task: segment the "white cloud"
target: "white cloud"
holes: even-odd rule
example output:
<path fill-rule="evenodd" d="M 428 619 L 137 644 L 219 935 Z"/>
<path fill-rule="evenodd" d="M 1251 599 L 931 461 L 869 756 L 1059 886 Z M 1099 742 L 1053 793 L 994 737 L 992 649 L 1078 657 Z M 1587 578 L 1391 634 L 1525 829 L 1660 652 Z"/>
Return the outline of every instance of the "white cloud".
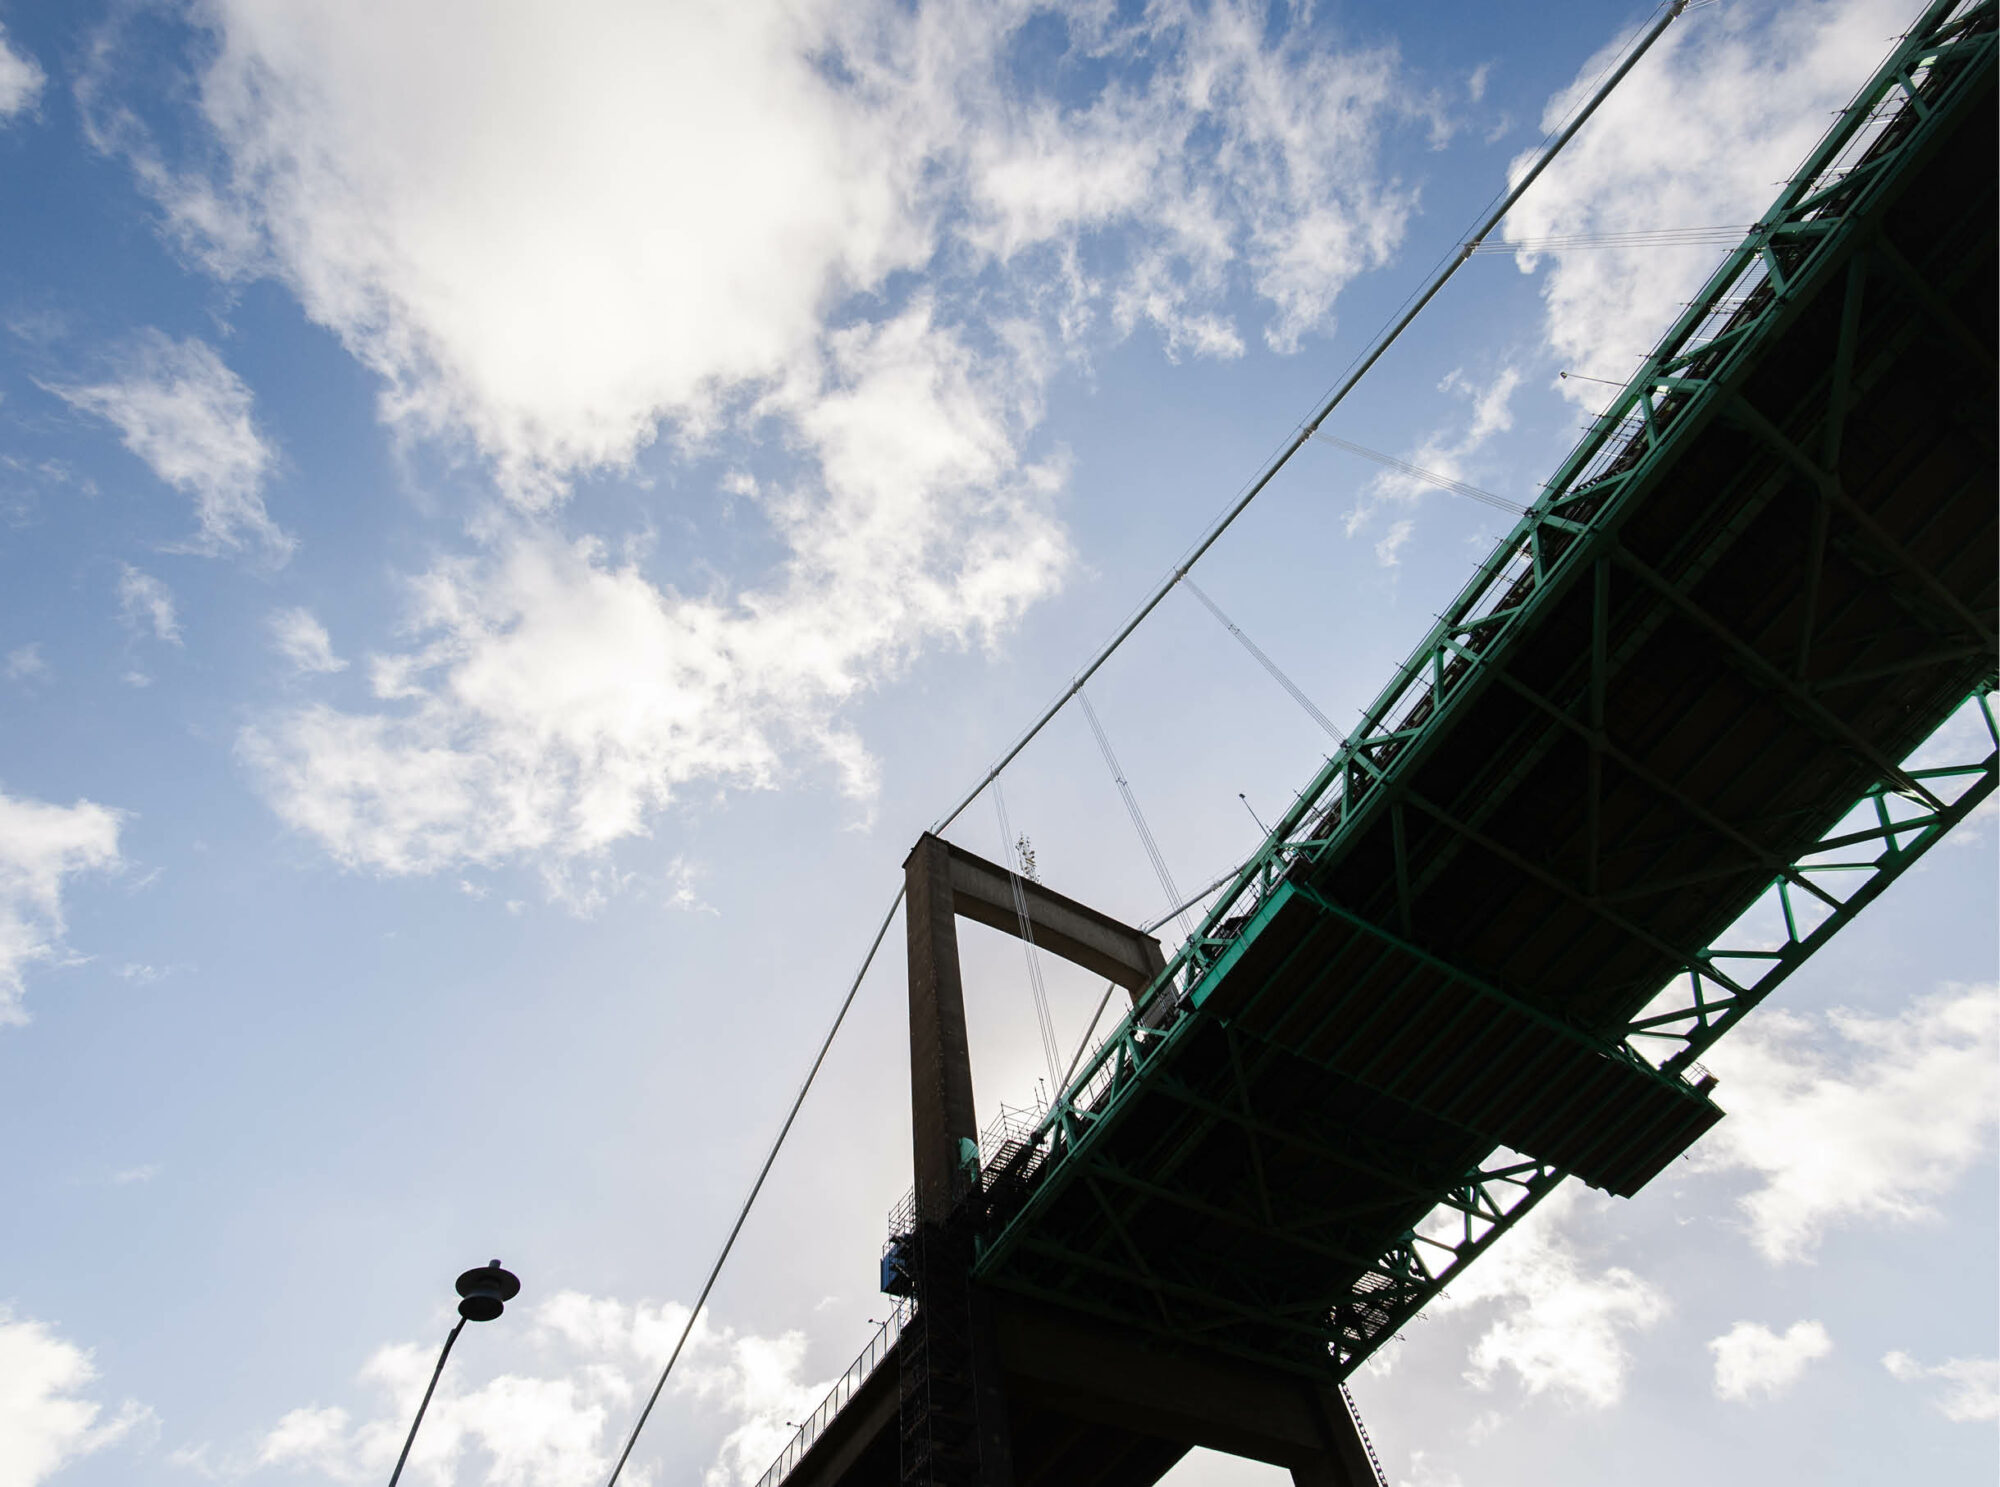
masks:
<path fill-rule="evenodd" d="M 1703 1056 L 1722 1082 L 1720 1097 L 1731 1113 L 1691 1153 L 1696 1166 L 1708 1171 L 1745 1171 L 1757 1175 L 1760 1185 L 1740 1201 L 1756 1246 L 1773 1263 L 1811 1258 L 1824 1232 L 1835 1224 L 1860 1220 L 1907 1222 L 1933 1216 L 1932 1201 L 1945 1193 L 1981 1158 L 2000 1113 L 2000 987 L 1948 987 L 1893 1017 L 1878 1018 L 1836 1009 L 1820 1020 L 1766 1009 Z"/>
<path fill-rule="evenodd" d="M 64 930 L 61 895 L 64 878 L 80 872 L 111 870 L 121 863 L 117 844 L 120 813 L 84 799 L 67 808 L 0 793 L 0 1026 L 25 1024 L 27 1016 L 21 1005 L 27 967 L 58 957 Z"/>
<path fill-rule="evenodd" d="M 1438 383 L 1439 392 L 1463 399 L 1469 406 L 1465 418 L 1454 419 L 1432 431 L 1401 457 L 1404 462 L 1449 480 L 1473 484 L 1473 458 L 1494 438 L 1513 428 L 1512 399 L 1522 380 L 1522 369 L 1511 364 L 1480 380 L 1457 367 Z M 1345 533 L 1351 538 L 1365 530 L 1382 510 L 1408 510 L 1428 495 L 1439 494 L 1436 484 L 1401 469 L 1380 469 L 1359 492 L 1345 519 Z M 1377 563 L 1384 568 L 1398 566 L 1400 550 L 1414 532 L 1414 518 L 1403 517 L 1393 521 L 1374 549 Z"/>
<path fill-rule="evenodd" d="M 409 1460 L 408 1479 L 441 1487 L 480 1481 L 518 1487 L 582 1487 L 602 1480 L 688 1316 L 673 1304 L 629 1306 L 611 1299 L 563 1291 L 534 1309 L 525 1345 L 536 1360 L 534 1373 L 504 1372 L 467 1387 L 465 1371 L 446 1371 Z M 704 1319 L 696 1327 L 670 1386 L 723 1432 L 705 1481 L 711 1487 L 753 1482 L 790 1437 L 789 1425 L 818 1403 L 829 1385 L 799 1378 L 806 1343 L 798 1333 L 767 1339 L 713 1328 Z M 400 1343 L 382 1347 L 367 1362 L 358 1379 L 380 1407 L 364 1417 L 340 1405 L 308 1405 L 287 1413 L 257 1442 L 256 1465 L 306 1467 L 337 1483 L 380 1481 L 393 1464 L 437 1355 L 432 1344 Z"/>
<path fill-rule="evenodd" d="M 2000 1421 L 2000 1360 L 1989 1358 L 1950 1358 L 1940 1364 L 1927 1366 L 1902 1351 L 1891 1351 L 1882 1360 L 1886 1370 L 1899 1381 L 1908 1383 L 1928 1379 L 1941 1380 L 1944 1386 L 1934 1401 L 1935 1407 L 1948 1419 L 1957 1422 Z"/>
<path fill-rule="evenodd" d="M 1413 1476 L 1398 1479 L 1398 1487 L 1464 1487 L 1463 1478 L 1455 1471 L 1431 1461 L 1427 1452 L 1421 1449 L 1410 1452 L 1410 1466 Z"/>
<path fill-rule="evenodd" d="M 38 642 L 30 642 L 7 652 L 0 670 L 7 679 L 16 681 L 43 678 L 49 674 L 49 667 Z"/>
<path fill-rule="evenodd" d="M 685 912 L 718 915 L 720 911 L 703 899 L 695 886 L 706 874 L 704 868 L 677 854 L 666 866 L 668 888 L 665 898 L 666 906 Z M 815 1309 L 820 1309 L 839 1298 L 827 1297 Z"/>
<path fill-rule="evenodd" d="M 35 60 L 12 49 L 8 42 L 4 28 L 0 26 L 0 124 L 34 106 L 46 81 L 46 74 Z"/>
<path fill-rule="evenodd" d="M 1400 551 L 1414 533 L 1414 521 L 1403 519 L 1392 523 L 1381 539 L 1376 543 L 1374 551 L 1378 566 L 1387 568 L 1400 566 Z"/>
<path fill-rule="evenodd" d="M 1792 1386 L 1811 1363 L 1827 1355 L 1833 1347 L 1824 1325 L 1816 1321 L 1796 1321 L 1781 1335 L 1760 1324 L 1740 1320 L 1728 1332 L 1707 1343 L 1714 1357 L 1714 1390 L 1719 1398 L 1740 1403 L 1774 1397 Z"/>
<path fill-rule="evenodd" d="M 262 721 L 244 744 L 282 813 L 348 862 L 401 872 L 522 854 L 559 862 L 635 833 L 688 780 L 773 784 L 793 757 L 831 759 L 848 790 L 865 795 L 873 763 L 839 720 L 840 707 L 928 647 L 988 641 L 1060 582 L 1069 554 L 1054 514 L 1062 452 L 1032 449 L 1050 382 L 1109 338 L 1154 326 L 1172 353 L 1235 355 L 1245 305 L 1280 349 L 1330 325 L 1339 291 L 1397 245 L 1414 198 L 1379 161 L 1385 131 L 1423 122 L 1391 52 L 1338 52 L 1302 11 L 1275 25 L 1262 5 L 1155 5 L 1135 19 L 955 0 L 915 6 L 780 0 L 724 6 L 482 4 L 474 24 L 462 0 L 269 6 L 218 0 L 199 103 L 217 168 L 181 168 L 119 103 L 115 44 L 78 89 L 96 143 L 130 160 L 183 242 L 219 275 L 276 277 L 381 380 L 383 414 L 405 436 L 436 437 L 491 469 L 519 524 L 474 516 L 474 550 L 422 578 L 412 647 L 376 663 L 386 706 L 370 713 L 302 709 Z M 666 589 L 558 509 L 579 472 L 622 471 L 658 438 L 732 467 L 720 488 L 682 498 L 767 525 L 775 561 L 695 596 Z M 1017 52 L 1032 20 L 1036 47 L 1057 36 L 1080 67 L 1023 69 Z M 506 682 L 503 657 L 556 677 L 559 705 Z M 620 698 L 600 657 L 650 663 Z"/>
<path fill-rule="evenodd" d="M 1226 320 L 1228 293 L 1247 286 L 1270 306 L 1266 338 L 1283 347 L 1326 322 L 1341 286 L 1386 255 L 1400 237 L 1412 196 L 1380 178 L 1374 158 L 1382 125 L 1413 114 L 1389 53 L 1334 53 L 1301 22 L 1273 34 L 1261 5 L 1155 6 L 1130 25 L 1023 4 L 852 5 L 813 0 L 676 8 L 610 0 L 553 13 L 535 3 L 485 4 L 467 28 L 461 0 L 273 7 L 222 0 L 210 8 L 219 46 L 201 84 L 201 110 L 228 163 L 220 176 L 175 175 L 98 78 L 82 92 L 100 145 L 125 152 L 210 263 L 227 273 L 274 272 L 383 379 L 391 416 L 470 435 L 526 500 L 549 500 L 570 468 L 624 464 L 669 417 L 696 431 L 713 427 L 735 390 L 782 379 L 815 354 L 839 307 L 913 269 L 967 289 L 993 264 L 1044 251 L 1057 271 L 1038 283 L 984 283 L 1008 299 L 1059 284 L 1072 328 L 1113 300 L 1121 323 L 1155 320 L 1173 341 L 1224 353 L 1240 343 Z M 1087 98 L 1058 97 L 1046 77 L 1020 74 L 1010 50 L 1036 16 L 1065 26 L 1071 56 L 1106 73 Z M 1078 268 L 1080 241 L 1121 233 L 1116 267 Z"/>
<path fill-rule="evenodd" d="M 334 654 L 329 634 L 324 625 L 305 608 L 296 607 L 274 612 L 268 621 L 274 648 L 298 670 L 310 674 L 335 673 L 346 669 L 350 663 Z"/>
<path fill-rule="evenodd" d="M 1510 241 L 1641 232 L 1665 228 L 1746 226 L 1755 221 L 1824 131 L 1831 112 L 1846 103 L 1909 23 L 1910 7 L 1901 0 L 1797 0 L 1782 6 L 1731 5 L 1702 10 L 1676 22 L 1612 95 L 1507 220 L 1503 232 Z M 1558 249 L 1543 285 L 1546 341 L 1565 368 L 1623 384 L 1672 318 L 1722 258 L 1720 248 L 1647 246 Z M 1551 129 L 1590 91 L 1611 59 L 1610 48 L 1585 62 L 1574 83 L 1549 103 L 1542 124 Z M 1560 384 L 1565 396 L 1594 405 L 1609 390 L 1572 380 Z M 1539 259 L 1524 255 L 1520 266 L 1532 272 Z"/>
<path fill-rule="evenodd" d="M 1084 37 L 1089 22 L 1071 16 L 1072 36 L 1101 59 L 1150 64 L 1144 85 L 1113 84 L 1084 108 L 977 92 L 957 123 L 967 148 L 968 240 L 1006 262 L 1035 250 L 1057 250 L 1060 275 L 1074 296 L 1065 308 L 1070 332 L 1089 320 L 1095 288 L 1072 256 L 1082 234 L 1116 228 L 1126 235 L 1127 255 L 1108 287 L 1113 324 L 1123 333 L 1144 322 L 1159 328 L 1171 352 L 1234 356 L 1243 349 L 1240 334 L 1220 302 L 1236 268 L 1271 309 L 1263 337 L 1274 350 L 1295 350 L 1303 334 L 1326 326 L 1338 293 L 1355 275 L 1384 261 L 1401 237 L 1414 195 L 1371 177 L 1366 169 L 1385 119 L 1419 111 L 1397 80 L 1394 56 L 1385 52 L 1330 54 L 1296 27 L 1269 41 L 1264 8 L 1224 3 L 1202 8 L 1170 4 L 1151 7 L 1142 21 Z M 998 32 L 981 49 L 997 53 L 1008 37 Z M 1016 23 L 1039 7 L 1019 6 L 1008 19 Z"/>
<path fill-rule="evenodd" d="M 104 1407 L 83 1395 L 97 1376 L 88 1354 L 37 1320 L 17 1320 L 0 1308 L 0 1480 L 12 1487 L 37 1487 L 69 1462 L 115 1443 L 152 1418 L 148 1409 L 128 1401 L 111 1420 L 98 1423 Z"/>
<path fill-rule="evenodd" d="M 894 321 L 837 338 L 816 382 L 770 394 L 798 402 L 797 424 L 815 452 L 820 476 L 814 496 L 778 491 L 764 500 L 792 555 L 768 587 L 731 597 L 689 596 L 655 586 L 634 562 L 613 560 L 596 541 L 565 539 L 543 521 L 516 526 L 488 557 L 442 563 L 414 586 L 415 649 L 375 658 L 372 681 L 383 709 L 355 714 L 315 705 L 276 715 L 244 733 L 242 751 L 280 814 L 347 864 L 400 873 L 528 855 L 556 865 L 646 830 L 646 816 L 695 779 L 760 789 L 778 783 L 788 749 L 803 748 L 831 764 L 852 796 L 873 790 L 872 760 L 835 716 L 840 703 L 895 669 L 923 642 L 990 643 L 1030 601 L 1053 589 L 1068 549 L 1048 510 L 1057 470 L 1018 462 L 975 358 L 934 333 L 922 305 Z"/>
<path fill-rule="evenodd" d="M 183 644 L 175 604 L 171 591 L 164 582 L 128 564 L 121 564 L 118 588 L 122 620 L 135 634 L 147 630 L 159 641 L 177 646 Z"/>
<path fill-rule="evenodd" d="M 164 482 L 194 499 L 199 535 L 189 546 L 203 552 L 237 551 L 253 543 L 272 561 L 284 562 L 296 544 L 269 519 L 262 490 L 276 457 L 252 419 L 252 393 L 210 346 L 195 337 L 176 342 L 155 330 L 138 337 L 118 358 L 112 378 L 92 385 L 57 385 L 50 388 L 74 406 L 112 422 L 126 446 Z"/>
<path fill-rule="evenodd" d="M 1439 1315 L 1480 1307 L 1498 1314 L 1473 1346 L 1467 1378 L 1480 1388 L 1489 1387 L 1503 1368 L 1511 1368 L 1531 1394 L 1551 1392 L 1573 1404 L 1602 1409 L 1614 1405 L 1622 1397 L 1629 1360 L 1624 1335 L 1651 1327 L 1669 1313 L 1668 1299 L 1658 1288 L 1623 1267 L 1591 1268 L 1569 1231 L 1584 1200 L 1573 1182 L 1557 1189 L 1431 1304 Z"/>

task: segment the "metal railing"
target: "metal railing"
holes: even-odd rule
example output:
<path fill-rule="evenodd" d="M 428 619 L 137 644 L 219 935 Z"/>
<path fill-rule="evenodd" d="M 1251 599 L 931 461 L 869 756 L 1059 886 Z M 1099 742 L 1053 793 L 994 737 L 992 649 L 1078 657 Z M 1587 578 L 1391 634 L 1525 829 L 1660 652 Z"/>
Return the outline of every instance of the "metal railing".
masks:
<path fill-rule="evenodd" d="M 1038 1101 L 1035 1105 L 1013 1107 L 1002 1102 L 997 1115 L 980 1134 L 978 1160 L 982 1176 L 995 1167 L 1009 1146 L 1024 1146 L 1033 1143 L 1047 1113 L 1045 1106 Z M 916 1227 L 914 1189 L 910 1189 L 889 1211 L 884 1254 L 901 1237 L 911 1233 Z"/>
<path fill-rule="evenodd" d="M 788 1444 L 759 1480 L 755 1487 L 774 1487 L 788 1476 L 805 1454 L 820 1437 L 828 1425 L 887 1356 L 899 1337 L 910 1310 L 908 1302 L 896 1301 L 888 1319 L 880 1323 L 868 1345 L 847 1369 L 806 1421 L 800 1423 Z"/>

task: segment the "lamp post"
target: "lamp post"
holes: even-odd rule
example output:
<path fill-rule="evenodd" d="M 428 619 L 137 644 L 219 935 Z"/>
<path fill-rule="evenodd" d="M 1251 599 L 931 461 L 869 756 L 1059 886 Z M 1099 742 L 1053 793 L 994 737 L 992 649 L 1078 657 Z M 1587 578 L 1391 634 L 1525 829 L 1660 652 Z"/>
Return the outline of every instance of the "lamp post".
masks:
<path fill-rule="evenodd" d="M 388 1486 L 396 1487 L 418 1430 L 450 1351 L 466 1321 L 488 1321 L 501 1316 L 506 1302 L 514 1298 L 520 1290 L 520 1280 L 494 1259 L 486 1266 L 467 1270 L 456 1279 L 455 1288 L 461 1298 L 458 1308 L 459 1320 L 448 1334 Z"/>

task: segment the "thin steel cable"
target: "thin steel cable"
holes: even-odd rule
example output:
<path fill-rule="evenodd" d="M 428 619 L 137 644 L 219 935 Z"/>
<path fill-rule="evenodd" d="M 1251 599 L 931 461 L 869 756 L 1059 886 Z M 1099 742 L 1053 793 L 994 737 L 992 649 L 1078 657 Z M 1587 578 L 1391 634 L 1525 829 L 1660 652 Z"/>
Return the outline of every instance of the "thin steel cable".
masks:
<path fill-rule="evenodd" d="M 904 899 L 904 889 L 900 885 L 795 1097 L 774 1142 L 701 1289 L 700 1294 L 648 1400 L 638 1418 L 605 1486 L 615 1486 L 648 1420 L 751 1211 L 882 942 Z"/>
<path fill-rule="evenodd" d="M 1444 490 L 1482 503 L 1518 517 L 1527 514 L 1528 507 L 1467 483 L 1363 445 L 1327 434 L 1322 431 L 1313 436 L 1319 441 L 1367 458 Z"/>
<path fill-rule="evenodd" d="M 948 828 L 1068 703 L 1251 504 L 1456 273 L 1668 27 L 1685 9 L 1689 0 L 1668 0 L 1626 55 L 1545 146 L 1531 167 L 1505 191 L 1468 236 L 1443 260 L 1430 279 L 1358 358 L 1334 388 L 1265 466 L 1046 709 L 1005 751 L 973 788 L 931 828 L 937 834 Z"/>
<path fill-rule="evenodd" d="M 1054 1028 L 1052 1013 L 1038 954 L 1021 874 L 1018 870 L 1017 852 L 1000 782 L 995 781 L 993 789 L 1001 836 L 1002 858 L 1007 867 L 1010 893 L 1015 909 L 1041 1041 L 1051 1080 L 1056 1079 L 1060 1062 L 1059 1044 Z"/>
<path fill-rule="evenodd" d="M 1139 927 L 1142 934 L 1151 934 L 1169 921 L 1178 917 L 1235 879 L 1242 869 L 1241 863 L 1208 884 L 1194 895 L 1182 901 L 1166 913 Z M 1089 1046 L 1090 1038 L 1099 1022 L 1117 985 L 1114 981 L 1108 983 L 1064 1075 L 1054 1094 L 1057 1099 L 1066 1091 Z"/>
<path fill-rule="evenodd" d="M 1141 927 L 1142 932 L 1151 934 L 1168 920 L 1190 909 L 1235 879 L 1245 864 L 1239 863 L 1191 897 L 1183 901 L 1167 914 Z"/>
<path fill-rule="evenodd" d="M 1180 902 L 1180 893 L 1133 791 L 1119 763 L 1087 693 L 1080 690 L 1078 695 L 1090 727 L 1164 893 L 1169 905 Z M 1183 936 L 1190 934 L 1193 929 L 1182 915 L 1180 921 Z"/>
<path fill-rule="evenodd" d="M 1118 983 L 1108 981 L 1101 997 L 1062 1079 L 1052 1092 L 1052 1102 L 1060 1100 L 1067 1091 L 1074 1074 L 1090 1044 L 1090 1040 Z"/>
<path fill-rule="evenodd" d="M 1184 577 L 1181 585 L 1204 605 L 1210 612 L 1338 745 L 1345 741 L 1338 728 L 1288 676 L 1230 618 L 1190 577 Z"/>
<path fill-rule="evenodd" d="M 1480 254 L 1533 254 L 1584 249 L 1665 246 L 1735 246 L 1751 229 L 1750 225 L 1655 229 L 1626 232 L 1589 233 L 1483 243 L 1474 251 Z"/>
<path fill-rule="evenodd" d="M 1667 0 L 1632 49 L 1543 149 L 1533 166 L 1503 194 L 1477 227 L 1350 368 L 1328 396 L 1174 568 L 1027 731 L 1021 734 L 974 788 L 932 830 L 941 834 L 1059 712 L 1259 495 L 1455 273 L 1657 39 L 1688 6 L 1689 0 Z M 771 1169 L 903 897 L 900 885 L 891 905 L 707 1279 L 688 1321 L 605 1486 L 614 1487 Z"/>

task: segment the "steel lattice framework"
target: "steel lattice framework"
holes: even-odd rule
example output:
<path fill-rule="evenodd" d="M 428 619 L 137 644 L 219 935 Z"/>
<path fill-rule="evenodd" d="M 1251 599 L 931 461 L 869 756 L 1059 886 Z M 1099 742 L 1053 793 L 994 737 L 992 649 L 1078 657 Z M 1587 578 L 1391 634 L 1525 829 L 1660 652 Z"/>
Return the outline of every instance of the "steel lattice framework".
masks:
<path fill-rule="evenodd" d="M 1613 401 L 1144 995 L 1039 1122 L 987 1151 L 980 1281 L 1186 1345 L 1342 1378 L 1569 1174 L 1630 1194 L 1720 1116 L 1697 1058 L 1994 790 L 1993 145 L 1994 4 L 1934 3 Z"/>

